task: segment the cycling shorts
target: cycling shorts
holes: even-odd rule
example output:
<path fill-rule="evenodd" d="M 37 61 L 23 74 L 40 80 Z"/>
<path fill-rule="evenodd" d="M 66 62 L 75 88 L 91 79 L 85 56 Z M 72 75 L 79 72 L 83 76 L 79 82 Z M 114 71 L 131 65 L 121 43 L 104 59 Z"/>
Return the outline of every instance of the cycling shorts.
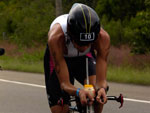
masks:
<path fill-rule="evenodd" d="M 59 100 L 62 99 L 64 104 L 68 104 L 69 106 L 69 101 L 70 97 L 67 93 L 62 91 L 60 87 L 59 81 L 56 74 L 53 64 L 51 62 L 51 56 L 49 50 L 49 48 L 47 47 L 45 52 L 44 59 L 44 66 L 45 78 L 45 82 L 47 94 L 49 105 L 51 107 L 57 105 Z M 81 57 L 77 57 L 65 58 L 65 60 L 67 64 L 69 72 L 70 80 L 71 83 L 74 84 L 74 78 L 82 84 L 84 84 L 84 81 L 86 77 L 86 57 L 88 56 L 79 56 Z M 92 56 L 88 57 L 88 64 L 89 76 L 94 75 L 96 75 L 96 63 L 95 58 L 91 55 Z"/>

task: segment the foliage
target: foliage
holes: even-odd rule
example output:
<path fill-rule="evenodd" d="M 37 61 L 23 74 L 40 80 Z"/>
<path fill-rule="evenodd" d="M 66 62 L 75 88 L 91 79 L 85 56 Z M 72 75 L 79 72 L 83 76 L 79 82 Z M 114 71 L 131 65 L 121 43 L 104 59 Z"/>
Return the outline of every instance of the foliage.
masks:
<path fill-rule="evenodd" d="M 136 35 L 133 37 L 132 36 L 132 41 L 131 39 L 132 45 L 132 49 L 133 47 L 132 51 L 135 53 L 144 54 L 150 52 L 150 7 L 148 7 L 150 5 L 147 3 L 150 3 L 150 0 L 148 0 L 145 2 L 147 6 L 147 8 L 146 11 L 142 11 L 137 13 L 136 17 L 131 19 L 130 25 L 132 30 L 134 31 L 132 32 Z"/>
<path fill-rule="evenodd" d="M 131 0 L 122 0 L 124 1 L 118 0 L 99 0 L 97 6 L 96 5 L 96 10 L 99 15 L 100 16 L 102 21 L 101 20 L 103 27 L 107 30 L 110 35 L 112 44 L 113 45 L 127 44 L 131 46 L 132 50 L 132 52 L 138 54 L 142 54 L 149 53 L 150 51 L 150 30 L 149 32 L 150 26 L 150 0 L 137 0 L 139 1 Z"/>
<path fill-rule="evenodd" d="M 108 17 L 104 16 L 101 21 L 102 25 L 103 28 L 108 32 L 111 37 L 111 44 L 118 46 L 124 43 L 125 42 L 124 39 L 123 34 L 124 36 L 123 27 L 120 20 L 116 21 L 113 20 L 109 21 L 106 19 Z"/>
<path fill-rule="evenodd" d="M 97 4 L 98 0 L 62 0 L 64 13 L 68 13 L 71 7 L 74 3 L 82 3 L 87 5 L 93 8 L 95 8 L 96 4 Z"/>
<path fill-rule="evenodd" d="M 11 40 L 19 44 L 28 45 L 32 45 L 33 43 L 33 41 L 39 42 L 47 40 L 46 37 L 47 37 L 47 33 L 49 29 L 49 26 L 51 22 L 54 18 L 54 8 L 51 3 L 50 0 L 31 0 L 33 1 L 27 0 L 22 0 L 20 1 L 16 0 L 12 0 L 6 3 L 4 2 L 0 2 L 0 8 L 1 6 L 0 15 L 0 25 L 3 25 L 1 26 L 0 27 L 0 34 L 2 34 L 5 32 L 10 39 Z"/>
<path fill-rule="evenodd" d="M 90 6 L 96 10 L 101 19 L 102 27 L 110 34 L 111 40 L 111 44 L 117 46 L 122 44 L 126 44 L 132 46 L 132 52 L 137 53 L 150 53 L 150 48 L 149 44 L 150 40 L 149 26 L 150 22 L 150 0 L 75 0 L 77 1 L 71 0 L 62 0 L 63 10 L 64 13 L 68 13 L 71 7 L 75 3 L 81 3 L 86 4 Z M 55 17 L 55 0 L 20 0 L 22 1 L 15 0 L 0 0 L 0 40 L 4 39 L 8 39 L 13 42 L 17 43 L 18 45 L 33 46 L 36 42 L 41 43 L 47 41 L 47 33 L 49 29 L 49 26 Z"/>
<path fill-rule="evenodd" d="M 106 15 L 108 19 L 109 20 L 113 19 L 116 20 L 120 20 L 122 21 L 127 18 L 130 19 L 130 18 L 135 16 L 137 12 L 144 9 L 145 8 L 144 1 L 145 0 L 99 0 L 97 4 L 96 9 L 97 13 L 102 17 L 104 15 Z"/>

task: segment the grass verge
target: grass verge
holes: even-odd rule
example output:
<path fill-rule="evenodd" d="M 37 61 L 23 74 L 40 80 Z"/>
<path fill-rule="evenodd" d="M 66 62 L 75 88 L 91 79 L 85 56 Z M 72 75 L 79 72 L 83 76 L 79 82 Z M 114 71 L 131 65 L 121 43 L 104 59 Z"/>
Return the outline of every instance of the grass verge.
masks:
<path fill-rule="evenodd" d="M 6 55 L 0 57 L 0 67 L 1 65 L 4 70 L 11 70 L 27 72 L 39 73 L 43 73 L 44 72 L 43 63 L 43 59 L 44 51 L 39 51 L 41 52 L 37 52 L 30 54 L 26 54 L 26 53 L 21 56 L 14 57 L 10 56 L 6 56 Z M 131 66 L 117 66 L 109 65 L 108 68 L 107 76 L 107 80 L 110 81 L 124 83 L 128 83 L 144 85 L 150 85 L 150 66 L 146 66 L 148 67 L 142 69 L 134 68 Z"/>
<path fill-rule="evenodd" d="M 134 68 L 130 66 L 123 66 L 119 67 L 113 66 L 109 66 L 108 68 L 107 77 L 108 81 L 118 82 L 123 83 L 130 83 L 135 84 L 146 85 L 150 85 L 150 67 L 147 67 L 143 69 L 140 69 Z"/>
<path fill-rule="evenodd" d="M 0 57 L 0 66 L 2 66 L 2 69 L 7 70 L 12 70 L 19 71 L 28 72 L 39 73 L 43 73 L 44 71 L 43 64 L 42 59 L 43 61 L 43 55 L 44 55 L 43 51 L 41 52 L 39 52 L 31 54 L 26 54 L 26 53 L 21 56 L 14 57 L 10 56 L 5 56 L 5 55 Z"/>

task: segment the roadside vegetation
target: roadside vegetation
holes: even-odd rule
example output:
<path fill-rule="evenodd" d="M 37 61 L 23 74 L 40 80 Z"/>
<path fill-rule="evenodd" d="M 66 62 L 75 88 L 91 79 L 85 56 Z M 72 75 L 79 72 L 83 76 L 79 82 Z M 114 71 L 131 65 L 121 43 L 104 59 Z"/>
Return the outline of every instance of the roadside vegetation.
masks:
<path fill-rule="evenodd" d="M 118 82 L 123 83 L 128 83 L 146 85 L 150 85 L 150 55 L 135 55 L 130 53 L 130 48 L 127 46 L 123 46 L 119 48 L 117 46 L 117 48 L 112 46 L 110 50 L 110 53 L 108 59 L 108 68 L 107 77 L 108 81 Z M 43 61 L 45 46 L 41 45 L 35 48 L 36 47 L 29 48 L 17 49 L 17 46 L 6 42 L 4 43 L 5 42 L 2 43 L 6 45 L 2 45 L 5 46 L 6 51 L 5 55 L 0 57 L 0 65 L 2 66 L 3 70 L 11 70 L 28 72 L 37 73 L 43 73 L 44 71 L 43 65 Z"/>
<path fill-rule="evenodd" d="M 108 68 L 108 72 L 107 77 L 108 81 L 111 81 L 121 83 L 129 83 L 133 84 L 146 85 L 150 85 L 150 67 L 147 67 L 143 69 L 138 69 L 131 66 L 120 66 L 122 67 L 109 66 Z"/>
<path fill-rule="evenodd" d="M 19 71 L 30 72 L 39 73 L 43 73 L 43 60 L 45 47 L 46 45 L 45 46 L 37 45 L 36 46 L 38 47 L 33 47 L 29 48 L 27 47 L 21 48 L 19 47 L 15 44 L 13 44 L 9 42 L 4 42 L 0 43 L 4 48 L 5 46 L 5 55 L 1 56 L 0 57 L 0 65 L 1 65 L 3 70 L 12 70 Z M 21 49 L 18 49 L 19 48 Z"/>
<path fill-rule="evenodd" d="M 142 54 L 138 55 L 136 54 L 132 54 L 130 48 L 127 46 L 122 46 L 118 48 L 114 47 L 111 47 L 110 52 L 108 59 L 108 66 L 107 79 L 110 81 L 118 82 L 123 83 L 142 84 L 140 85 L 150 85 L 150 54 Z"/>
<path fill-rule="evenodd" d="M 150 85 L 150 22 L 150 0 L 87 0 L 77 0 L 75 2 L 84 3 L 94 8 L 100 17 L 102 27 L 108 32 L 111 38 L 111 48 L 108 60 L 108 77 L 107 75 L 109 81 L 129 83 L 148 85 Z M 5 48 L 6 54 L 0 57 L 0 66 L 2 66 L 4 70 L 13 70 L 31 72 L 43 73 L 43 59 L 44 51 L 46 46 L 47 38 L 47 34 L 51 23 L 56 16 L 55 11 L 55 0 L 20 0 L 22 1 L 14 0 L 1 0 L 0 3 L 0 47 Z M 67 13 L 74 2 L 74 0 L 62 0 L 63 13 Z"/>

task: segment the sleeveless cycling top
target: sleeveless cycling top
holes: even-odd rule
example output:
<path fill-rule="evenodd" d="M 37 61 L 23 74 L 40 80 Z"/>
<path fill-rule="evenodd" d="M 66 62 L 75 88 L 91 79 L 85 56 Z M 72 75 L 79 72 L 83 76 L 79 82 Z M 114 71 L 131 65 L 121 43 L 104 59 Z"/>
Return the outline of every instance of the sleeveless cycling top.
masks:
<path fill-rule="evenodd" d="M 50 26 L 50 30 L 52 28 L 54 24 L 59 23 L 65 36 L 66 45 L 68 52 L 68 54 L 64 54 L 65 57 L 74 57 L 81 56 L 85 55 L 90 52 L 91 46 L 86 50 L 84 52 L 80 52 L 75 48 L 68 35 L 67 34 L 67 20 L 68 14 L 63 14 L 65 15 L 62 15 L 58 17 L 54 20 Z"/>

